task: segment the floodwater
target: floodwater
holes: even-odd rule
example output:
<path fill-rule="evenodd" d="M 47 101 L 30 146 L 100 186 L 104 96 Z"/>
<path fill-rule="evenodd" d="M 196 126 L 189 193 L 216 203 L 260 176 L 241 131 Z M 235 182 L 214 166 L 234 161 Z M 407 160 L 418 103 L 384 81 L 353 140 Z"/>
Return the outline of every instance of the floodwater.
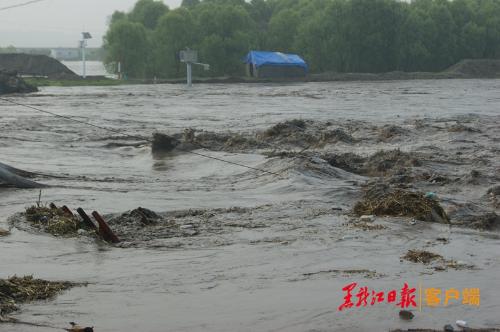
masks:
<path fill-rule="evenodd" d="M 8 217 L 37 202 L 39 190 L 0 189 L 0 227 L 12 227 L 12 236 L 0 238 L 0 277 L 31 274 L 43 279 L 88 282 L 88 286 L 71 289 L 51 301 L 24 305 L 15 318 L 63 328 L 72 320 L 100 331 L 386 331 L 393 328 L 440 327 L 461 318 L 474 327 L 498 327 L 500 307 L 500 238 L 498 232 L 420 222 L 413 224 L 404 218 L 376 218 L 383 229 L 367 231 L 351 226 L 347 213 L 362 193 L 361 185 L 370 178 L 324 164 L 319 159 L 269 158 L 260 150 L 222 151 L 196 150 L 205 154 L 281 174 L 267 174 L 180 151 L 167 156 L 153 156 L 147 141 L 154 132 L 179 133 L 185 129 L 252 134 L 289 119 L 305 119 L 343 129 L 358 140 L 311 148 L 309 152 L 353 152 L 365 156 L 381 149 L 398 149 L 427 155 L 424 167 L 447 176 L 465 179 L 472 170 L 480 170 L 483 175 L 478 181 L 447 186 L 418 184 L 418 190 L 435 191 L 446 206 L 472 201 L 498 213 L 498 208 L 486 201 L 486 190 L 498 184 L 500 164 L 500 80 L 438 80 L 432 81 L 278 84 L 197 85 L 190 90 L 180 85 L 152 85 L 105 87 L 45 88 L 31 96 L 10 96 L 11 100 L 139 137 L 131 141 L 112 133 L 0 101 L 0 162 L 42 174 L 36 180 L 53 186 L 42 191 L 42 202 L 111 214 L 142 207 L 159 212 L 202 209 L 215 215 L 220 229 L 189 238 L 157 239 L 127 247 L 115 247 L 87 238 L 57 238 L 8 225 Z M 481 288 L 481 307 L 452 302 L 447 306 L 417 308 L 412 323 L 399 320 L 397 307 L 386 303 L 338 311 L 344 295 L 341 289 L 352 281 L 376 291 L 400 290 L 406 281 L 411 287 L 450 289 Z M 410 249 L 426 249 L 475 268 L 441 271 L 399 259 Z M 399 136 L 383 142 L 375 138 L 377 129 L 392 124 L 404 129 Z M 2 331 L 49 331 L 53 329 L 18 325 L 0 325 Z M 459 122 L 478 131 L 450 131 L 445 128 Z"/>

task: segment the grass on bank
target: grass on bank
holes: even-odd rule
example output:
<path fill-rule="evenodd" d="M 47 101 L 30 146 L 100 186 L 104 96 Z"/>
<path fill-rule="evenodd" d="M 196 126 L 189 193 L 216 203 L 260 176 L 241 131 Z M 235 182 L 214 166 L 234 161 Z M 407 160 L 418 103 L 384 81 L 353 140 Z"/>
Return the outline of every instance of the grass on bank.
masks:
<path fill-rule="evenodd" d="M 109 78 L 101 77 L 97 78 L 77 79 L 54 79 L 39 77 L 28 77 L 24 79 L 26 83 L 33 85 L 37 87 L 46 86 L 66 87 L 83 86 L 112 86 L 126 84 L 130 84 L 130 81 L 123 81 Z"/>

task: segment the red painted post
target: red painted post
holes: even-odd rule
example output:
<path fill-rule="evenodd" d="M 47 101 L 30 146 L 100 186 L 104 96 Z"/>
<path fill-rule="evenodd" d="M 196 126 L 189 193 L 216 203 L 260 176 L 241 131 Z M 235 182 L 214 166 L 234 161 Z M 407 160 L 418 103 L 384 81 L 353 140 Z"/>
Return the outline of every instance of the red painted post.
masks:
<path fill-rule="evenodd" d="M 61 210 L 69 216 L 73 217 L 74 215 L 72 211 L 65 205 L 61 207 Z"/>
<path fill-rule="evenodd" d="M 99 226 L 99 232 L 105 241 L 111 242 L 114 243 L 119 243 L 120 241 L 107 224 L 97 211 L 93 211 L 92 214 L 96 221 L 98 222 Z"/>

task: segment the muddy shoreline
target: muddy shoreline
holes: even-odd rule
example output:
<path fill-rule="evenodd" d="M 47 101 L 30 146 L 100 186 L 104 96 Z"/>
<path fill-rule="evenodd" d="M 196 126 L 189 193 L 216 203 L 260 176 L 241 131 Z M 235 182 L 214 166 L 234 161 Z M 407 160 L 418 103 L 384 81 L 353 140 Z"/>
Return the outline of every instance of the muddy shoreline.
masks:
<path fill-rule="evenodd" d="M 295 78 L 257 78 L 232 76 L 216 77 L 193 77 L 193 83 L 200 84 L 265 84 L 273 83 L 290 84 L 332 82 L 362 82 L 385 81 L 428 80 L 473 79 L 496 79 L 500 78 L 500 60 L 492 59 L 480 59 L 476 60 L 464 60 L 441 72 L 408 72 L 396 71 L 381 73 L 338 73 L 334 72 L 316 73 L 309 74 L 305 77 Z M 134 78 L 124 81 L 120 81 L 102 76 L 87 76 L 86 80 L 78 76 L 61 75 L 47 78 L 30 78 L 29 81 L 38 86 L 49 86 L 54 85 L 71 86 L 73 85 L 77 86 L 94 85 L 98 86 L 113 85 L 150 84 L 186 84 L 185 78 L 171 79 L 163 79 L 159 78 L 151 79 L 144 79 Z"/>

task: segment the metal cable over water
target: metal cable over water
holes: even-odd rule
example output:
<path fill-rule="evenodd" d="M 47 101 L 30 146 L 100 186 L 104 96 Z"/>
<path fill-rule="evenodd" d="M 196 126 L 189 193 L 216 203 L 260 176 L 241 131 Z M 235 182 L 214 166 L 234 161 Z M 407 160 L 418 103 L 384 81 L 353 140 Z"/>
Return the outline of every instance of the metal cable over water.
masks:
<path fill-rule="evenodd" d="M 0 96 L 0 100 L 19 106 L 27 108 L 35 111 L 71 121 L 102 130 L 110 132 L 121 135 L 126 137 L 143 140 L 145 138 L 129 134 L 119 130 L 101 126 L 90 123 L 77 119 L 73 117 L 67 116 L 62 115 L 45 110 L 39 108 L 14 101 Z M 250 166 L 216 157 L 201 153 L 192 151 L 185 149 L 179 148 L 179 150 L 195 155 L 205 158 L 214 160 L 228 164 L 234 165 L 253 170 L 263 173 L 280 176 L 282 174 L 274 172 L 255 167 Z M 164 135 L 177 142 L 181 142 L 178 139 L 169 135 Z M 199 144 L 193 143 L 198 147 L 204 149 L 206 148 Z M 147 142 L 152 143 L 152 139 L 146 139 Z"/>

